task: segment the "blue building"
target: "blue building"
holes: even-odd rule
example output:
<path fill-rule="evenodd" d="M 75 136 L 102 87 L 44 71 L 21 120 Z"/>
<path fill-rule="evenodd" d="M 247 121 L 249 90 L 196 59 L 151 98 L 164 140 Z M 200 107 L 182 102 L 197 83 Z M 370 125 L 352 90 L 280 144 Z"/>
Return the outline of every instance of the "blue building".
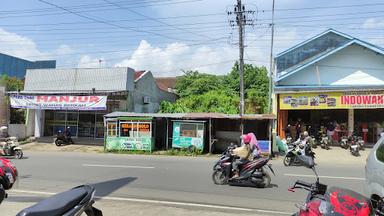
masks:
<path fill-rule="evenodd" d="M 22 79 L 25 77 L 26 71 L 28 69 L 35 69 L 52 68 L 56 68 L 56 61 L 54 60 L 38 61 L 30 61 L 23 59 L 4 54 L 0 53 L 0 74 L 3 75 L 7 75 L 11 77 L 16 77 Z"/>

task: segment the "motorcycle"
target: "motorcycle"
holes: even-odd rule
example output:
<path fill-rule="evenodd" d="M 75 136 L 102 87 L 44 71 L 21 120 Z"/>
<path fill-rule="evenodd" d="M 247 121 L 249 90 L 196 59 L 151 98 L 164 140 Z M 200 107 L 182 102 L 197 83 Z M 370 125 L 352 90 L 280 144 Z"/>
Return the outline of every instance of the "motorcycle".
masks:
<path fill-rule="evenodd" d="M 299 142 L 304 142 L 306 141 L 302 141 L 298 142 L 298 141 L 290 145 L 289 148 L 285 156 L 284 155 L 283 163 L 285 166 L 300 165 L 301 165 L 301 163 L 297 156 L 304 155 L 311 156 L 309 157 L 315 158 L 315 153 L 312 151 L 311 146 L 310 144 L 302 143 Z"/>
<path fill-rule="evenodd" d="M 340 146 L 341 148 L 348 149 L 349 145 L 348 144 L 348 137 L 344 136 L 342 136 L 340 142 Z"/>
<path fill-rule="evenodd" d="M 54 195 L 38 203 L 19 212 L 16 216 L 54 215 L 78 216 L 84 213 L 88 216 L 103 216 L 102 211 L 92 206 L 95 202 L 95 187 L 88 185 L 83 185 L 71 189 L 67 191 Z"/>
<path fill-rule="evenodd" d="M 63 144 L 74 144 L 74 143 L 71 137 L 70 136 L 66 136 L 60 131 L 58 131 L 58 132 L 54 141 L 54 142 L 56 145 L 57 146 L 61 146 Z"/>
<path fill-rule="evenodd" d="M 360 150 L 364 150 L 363 151 L 365 150 L 364 145 L 365 143 L 362 137 L 358 136 L 357 139 L 357 143 L 359 146 Z"/>
<path fill-rule="evenodd" d="M 317 142 L 315 136 L 311 135 L 310 138 L 309 142 L 310 141 L 309 145 L 310 144 L 312 148 L 316 149 L 317 147 Z"/>
<path fill-rule="evenodd" d="M 3 147 L 4 155 L 1 156 L 14 156 L 18 159 L 22 159 L 23 157 L 23 153 L 22 149 L 19 145 L 19 143 L 17 137 L 8 137 L 3 143 Z"/>
<path fill-rule="evenodd" d="M 18 172 L 15 166 L 7 159 L 0 157 L 0 204 L 7 196 L 6 190 L 10 190 L 13 186 L 16 181 L 18 176 Z"/>
<path fill-rule="evenodd" d="M 268 164 L 270 158 L 260 158 L 250 161 L 239 167 L 240 169 L 239 177 L 233 178 L 234 173 L 232 170 L 233 164 L 236 160 L 236 156 L 232 155 L 232 150 L 237 147 L 231 144 L 222 154 L 219 160 L 215 164 L 213 168 L 212 180 L 216 184 L 221 185 L 225 184 L 234 185 L 241 185 L 254 186 L 262 188 L 268 187 L 271 181 L 271 177 L 267 170 L 268 168 L 274 176 L 275 174 L 271 164 Z"/>
<path fill-rule="evenodd" d="M 295 189 L 303 189 L 309 192 L 306 199 L 305 204 L 301 205 L 295 205 L 299 208 L 299 212 L 293 215 L 300 216 L 306 216 L 311 215 L 315 216 L 328 215 L 343 215 L 347 216 L 352 215 L 357 215 L 366 216 L 371 215 L 372 211 L 374 211 L 371 206 L 371 201 L 367 198 L 360 194 L 351 190 L 337 187 L 332 187 L 328 189 L 328 186 L 320 183 L 319 178 L 316 171 L 314 161 L 311 157 L 303 156 L 301 158 L 305 167 L 312 169 L 316 176 L 316 183 L 309 183 L 299 180 L 295 182 L 294 186 L 288 189 L 291 192 L 295 192 Z"/>
<path fill-rule="evenodd" d="M 321 148 L 328 150 L 330 149 L 329 144 L 329 140 L 326 134 L 322 134 L 320 140 L 320 144 Z"/>

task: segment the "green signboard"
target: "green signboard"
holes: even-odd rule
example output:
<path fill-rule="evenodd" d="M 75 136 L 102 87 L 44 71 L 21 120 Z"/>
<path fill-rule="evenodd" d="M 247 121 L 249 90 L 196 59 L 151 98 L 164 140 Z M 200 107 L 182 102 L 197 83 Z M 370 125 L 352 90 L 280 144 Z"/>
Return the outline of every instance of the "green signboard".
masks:
<path fill-rule="evenodd" d="M 108 151 L 113 150 L 131 150 L 148 151 L 152 151 L 153 149 L 153 145 L 154 143 L 151 137 L 107 137 L 106 140 L 106 148 Z"/>
<path fill-rule="evenodd" d="M 202 123 L 179 122 L 174 122 L 173 125 L 173 132 L 172 147 L 175 148 L 188 148 L 191 146 L 195 146 L 198 150 L 203 150 L 204 146 L 204 124 Z"/>

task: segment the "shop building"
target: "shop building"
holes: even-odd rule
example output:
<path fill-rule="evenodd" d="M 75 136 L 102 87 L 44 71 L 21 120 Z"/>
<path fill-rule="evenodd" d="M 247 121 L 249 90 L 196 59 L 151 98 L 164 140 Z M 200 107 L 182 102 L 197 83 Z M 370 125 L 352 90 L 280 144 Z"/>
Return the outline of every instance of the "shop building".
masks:
<path fill-rule="evenodd" d="M 278 115 L 277 132 L 283 138 L 287 133 L 295 133 L 294 129 L 290 132 L 286 129 L 288 125 L 294 126 L 299 119 L 304 126 L 301 130 L 308 130 L 315 135 L 320 129 L 322 125 L 326 127 L 331 123 L 336 128 L 334 138 L 337 142 L 340 136 L 354 133 L 362 136 L 367 143 L 375 143 L 383 130 L 384 122 L 384 49 L 349 35 L 330 29 L 291 48 L 277 55 L 275 61 L 277 74 L 274 90 L 276 101 L 275 111 Z"/>
<path fill-rule="evenodd" d="M 95 68 L 93 69 L 36 69 L 27 71 L 24 90 L 20 92 L 10 92 L 11 107 L 15 108 L 28 109 L 28 114 L 26 120 L 26 131 L 32 131 L 35 137 L 51 136 L 55 135 L 58 131 L 63 131 L 66 127 L 70 127 L 72 136 L 77 137 L 104 138 L 104 127 L 103 116 L 108 113 L 116 111 L 140 112 L 157 112 L 159 108 L 161 101 L 165 100 L 173 102 L 176 100 L 176 94 L 161 90 L 157 85 L 155 80 L 150 71 L 135 71 L 130 68 Z"/>

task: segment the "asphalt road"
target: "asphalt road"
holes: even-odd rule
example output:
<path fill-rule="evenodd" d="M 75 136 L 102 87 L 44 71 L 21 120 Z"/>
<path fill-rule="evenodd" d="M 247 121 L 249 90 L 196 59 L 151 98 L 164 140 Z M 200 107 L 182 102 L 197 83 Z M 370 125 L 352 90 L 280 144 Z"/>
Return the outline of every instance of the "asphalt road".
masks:
<path fill-rule="evenodd" d="M 13 190 L 24 192 L 59 192 L 81 184 L 90 183 L 96 186 L 97 196 L 114 199 L 119 198 L 140 199 L 147 200 L 166 201 L 197 204 L 188 207 L 193 208 L 202 208 L 206 205 L 219 207 L 226 206 L 258 210 L 259 212 L 275 214 L 287 214 L 297 211 L 294 203 L 303 202 L 306 195 L 306 191 L 288 192 L 288 188 L 298 179 L 314 182 L 316 178 L 312 177 L 312 171 L 303 167 L 284 167 L 281 160 L 275 160 L 271 161 L 277 176 L 272 176 L 272 187 L 263 189 L 244 187 L 238 187 L 225 185 L 221 186 L 213 184 L 211 179 L 212 167 L 217 158 L 207 157 L 190 158 L 186 157 L 153 156 L 135 155 L 103 154 L 51 152 L 26 152 L 25 154 L 27 158 L 20 160 L 14 160 L 20 174 L 19 183 Z M 326 160 L 318 165 L 318 172 L 322 183 L 350 188 L 362 193 L 364 182 L 364 164 L 355 162 L 340 164 Z"/>

